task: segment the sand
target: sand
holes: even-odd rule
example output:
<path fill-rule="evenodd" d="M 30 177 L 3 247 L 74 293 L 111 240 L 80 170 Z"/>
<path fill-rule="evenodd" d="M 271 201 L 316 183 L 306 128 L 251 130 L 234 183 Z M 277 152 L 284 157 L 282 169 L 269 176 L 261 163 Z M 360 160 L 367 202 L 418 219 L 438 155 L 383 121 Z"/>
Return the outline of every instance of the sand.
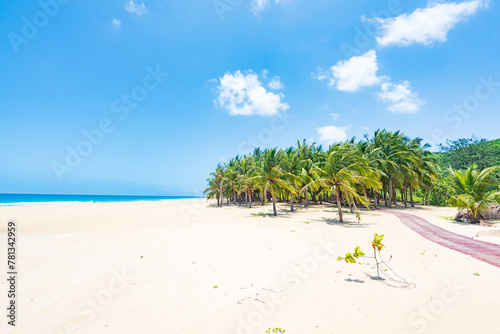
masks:
<path fill-rule="evenodd" d="M 269 327 L 281 327 L 288 333 L 427 333 L 500 333 L 500 269 L 430 242 L 404 226 L 391 214 L 363 210 L 360 224 L 346 209 L 346 223 L 338 223 L 335 208 L 330 205 L 314 206 L 289 213 L 287 204 L 279 205 L 279 217 L 253 217 L 273 210 L 271 205 L 248 208 L 229 205 L 219 209 L 204 200 L 179 200 L 156 202 L 74 204 L 0 208 L 0 264 L 6 273 L 6 226 L 9 219 L 16 221 L 18 228 L 18 294 L 17 327 L 8 326 L 6 316 L 0 323 L 0 333 L 264 333 Z M 391 287 L 366 276 L 376 272 L 372 265 L 352 265 L 337 261 L 337 257 L 359 245 L 368 253 L 373 232 L 385 234 L 383 255 L 393 255 L 391 266 L 400 275 L 417 285 L 412 289 Z M 452 222 L 440 217 L 453 216 L 454 209 L 420 208 L 406 210 L 454 232 L 470 236 L 485 228 Z M 7 305 L 7 283 L 2 279 L 0 286 L 2 304 Z"/>

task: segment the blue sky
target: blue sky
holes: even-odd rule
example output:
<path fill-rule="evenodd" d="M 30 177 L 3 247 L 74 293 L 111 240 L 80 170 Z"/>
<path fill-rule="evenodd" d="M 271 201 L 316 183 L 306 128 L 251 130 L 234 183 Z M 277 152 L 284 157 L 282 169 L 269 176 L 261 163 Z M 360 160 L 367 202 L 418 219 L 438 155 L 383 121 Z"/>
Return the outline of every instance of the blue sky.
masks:
<path fill-rule="evenodd" d="M 379 128 L 403 131 L 411 137 L 421 137 L 433 144 L 474 134 L 489 139 L 498 138 L 500 91 L 500 10 L 497 2 L 476 0 L 457 2 L 394 1 L 215 0 L 193 1 L 116 1 L 38 0 L 0 3 L 0 154 L 0 192 L 33 193 L 182 195 L 202 192 L 207 176 L 219 164 L 238 154 L 250 153 L 254 147 L 293 146 L 298 138 L 325 144 L 355 136 L 359 138 Z"/>

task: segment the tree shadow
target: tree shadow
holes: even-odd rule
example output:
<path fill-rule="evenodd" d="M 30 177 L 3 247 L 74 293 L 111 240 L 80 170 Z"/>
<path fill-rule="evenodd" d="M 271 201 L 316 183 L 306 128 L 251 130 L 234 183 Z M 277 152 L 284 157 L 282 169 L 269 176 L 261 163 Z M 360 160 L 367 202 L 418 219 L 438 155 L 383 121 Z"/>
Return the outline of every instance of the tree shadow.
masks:
<path fill-rule="evenodd" d="M 365 283 L 365 281 L 357 279 L 354 279 L 354 280 L 350 278 L 346 279 L 343 280 L 347 282 L 357 283 L 361 283 L 361 284 Z"/>
<path fill-rule="evenodd" d="M 346 227 L 351 228 L 366 228 L 370 226 L 370 224 L 355 221 L 345 220 L 341 223 L 338 219 L 322 217 L 321 220 L 315 220 L 321 222 L 326 222 L 326 224 L 334 226 Z"/>

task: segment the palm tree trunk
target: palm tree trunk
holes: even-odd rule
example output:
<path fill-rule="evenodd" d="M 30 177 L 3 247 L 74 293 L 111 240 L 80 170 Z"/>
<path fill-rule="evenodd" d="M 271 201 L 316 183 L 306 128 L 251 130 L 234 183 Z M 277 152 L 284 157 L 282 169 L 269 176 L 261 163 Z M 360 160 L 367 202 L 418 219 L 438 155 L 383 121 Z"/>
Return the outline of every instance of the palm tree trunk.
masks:
<path fill-rule="evenodd" d="M 252 200 L 253 192 L 251 191 L 250 190 L 248 195 L 249 199 L 249 208 L 252 208 Z"/>
<path fill-rule="evenodd" d="M 220 207 L 223 207 L 223 196 L 222 187 L 222 183 L 221 181 L 220 187 L 220 191 L 221 203 Z"/>
<path fill-rule="evenodd" d="M 378 202 L 377 198 L 378 194 L 378 191 L 375 191 L 374 194 L 374 201 L 375 209 L 378 209 Z"/>
<path fill-rule="evenodd" d="M 290 211 L 293 212 L 294 212 L 294 208 L 293 195 L 294 194 L 290 193 Z"/>
<path fill-rule="evenodd" d="M 248 189 L 246 189 L 245 192 L 245 206 L 249 205 L 248 204 Z"/>
<path fill-rule="evenodd" d="M 387 190 L 385 189 L 382 191 L 384 192 L 384 196 L 385 206 L 388 207 L 389 205 L 388 206 L 387 195 Z"/>
<path fill-rule="evenodd" d="M 233 188 L 233 204 L 236 205 L 236 192 Z"/>
<path fill-rule="evenodd" d="M 341 202 L 341 196 L 340 189 L 337 185 L 336 190 L 336 196 L 338 209 L 339 217 L 339 222 L 343 223 L 342 209 Z"/>
<path fill-rule="evenodd" d="M 392 195 L 393 183 L 392 178 L 389 182 L 389 186 L 388 193 L 389 199 L 388 197 L 389 208 L 391 208 L 392 202 L 391 204 L 392 200 Z"/>
<path fill-rule="evenodd" d="M 305 207 L 307 207 L 308 203 L 308 188 L 306 185 L 305 190 Z"/>
<path fill-rule="evenodd" d="M 405 179 L 404 190 L 404 196 L 405 208 L 409 207 L 408 206 L 407 203 L 408 205 L 407 198 L 407 182 Z"/>
<path fill-rule="evenodd" d="M 410 201 L 412 209 L 414 207 L 415 207 L 413 199 L 413 185 L 410 184 Z"/>
<path fill-rule="evenodd" d="M 273 207 L 273 212 L 274 216 L 277 216 L 276 203 L 276 198 L 274 194 L 274 192 L 271 193 L 272 197 Z"/>

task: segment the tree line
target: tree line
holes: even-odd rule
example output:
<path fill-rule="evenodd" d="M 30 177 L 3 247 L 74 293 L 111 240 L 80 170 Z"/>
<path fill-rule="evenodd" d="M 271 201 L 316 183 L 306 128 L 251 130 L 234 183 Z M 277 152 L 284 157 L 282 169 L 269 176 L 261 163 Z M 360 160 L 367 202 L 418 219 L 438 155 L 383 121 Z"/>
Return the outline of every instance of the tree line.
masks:
<path fill-rule="evenodd" d="M 242 204 L 251 207 L 253 201 L 272 202 L 273 214 L 277 215 L 276 203 L 287 201 L 292 212 L 296 203 L 302 203 L 306 208 L 312 202 L 321 204 L 327 202 L 337 206 L 340 222 L 343 222 L 342 207 L 347 207 L 359 217 L 359 206 L 378 208 L 382 204 L 390 208 L 398 200 L 404 203 L 404 207 L 415 207 L 416 198 L 424 204 L 431 204 L 431 197 L 439 205 L 441 201 L 447 205 L 450 203 L 462 208 L 467 205 L 476 207 L 477 197 L 465 199 L 464 194 L 471 188 L 475 184 L 471 180 L 479 175 L 476 164 L 471 165 L 466 172 L 443 167 L 438 155 L 429 151 L 429 146 L 420 138 L 411 139 L 399 131 L 376 130 L 372 137 L 365 136 L 363 140 L 357 142 L 353 139 L 331 145 L 327 148 L 311 143 L 297 141 L 296 146 L 283 149 L 277 148 L 263 149 L 256 148 L 252 154 L 232 158 L 226 165 L 219 164 L 207 180 L 208 186 L 204 192 L 208 199 L 217 199 L 217 206 L 222 207 L 224 203 Z M 481 182 L 487 183 L 481 196 L 494 194 L 492 186 L 497 184 L 498 167 L 492 167 L 482 174 Z M 491 204 L 491 200 L 480 205 Z M 472 182 L 468 187 L 463 183 Z"/>

